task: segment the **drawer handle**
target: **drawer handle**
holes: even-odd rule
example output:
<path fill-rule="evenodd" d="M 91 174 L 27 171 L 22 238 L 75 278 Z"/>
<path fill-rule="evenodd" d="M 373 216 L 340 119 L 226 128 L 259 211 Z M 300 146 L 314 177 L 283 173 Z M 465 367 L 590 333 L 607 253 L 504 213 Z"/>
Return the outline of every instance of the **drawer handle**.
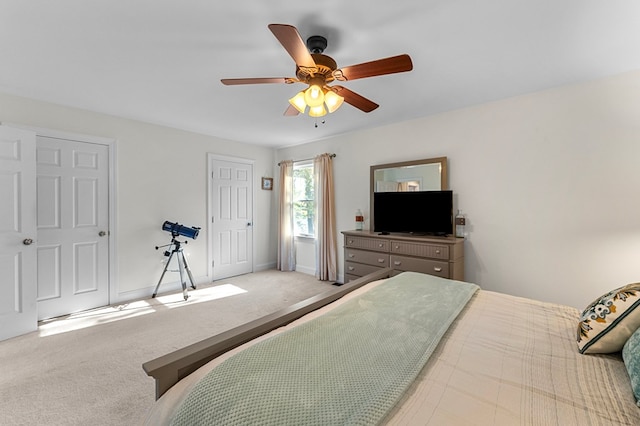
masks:
<path fill-rule="evenodd" d="M 347 268 L 351 271 L 355 270 L 356 269 L 352 266 L 350 266 Z"/>
<path fill-rule="evenodd" d="M 383 243 L 379 243 L 379 247 L 382 248 L 383 247 Z"/>
<path fill-rule="evenodd" d="M 394 261 L 394 265 L 396 266 L 400 266 L 401 265 L 401 261 Z"/>
<path fill-rule="evenodd" d="M 399 246 L 397 245 L 394 247 L 397 249 L 399 249 Z"/>
<path fill-rule="evenodd" d="M 385 261 L 385 259 L 383 258 L 379 258 L 378 261 L 378 263 L 384 263 Z"/>
<path fill-rule="evenodd" d="M 348 240 L 349 244 L 353 244 L 353 240 Z"/>
<path fill-rule="evenodd" d="M 442 267 L 434 267 L 434 271 L 436 272 L 440 272 L 442 271 Z"/>
<path fill-rule="evenodd" d="M 353 254 L 349 254 L 350 259 L 351 258 L 354 258 L 356 256 Z"/>
<path fill-rule="evenodd" d="M 440 254 L 440 250 L 438 248 L 435 252 L 436 254 Z"/>

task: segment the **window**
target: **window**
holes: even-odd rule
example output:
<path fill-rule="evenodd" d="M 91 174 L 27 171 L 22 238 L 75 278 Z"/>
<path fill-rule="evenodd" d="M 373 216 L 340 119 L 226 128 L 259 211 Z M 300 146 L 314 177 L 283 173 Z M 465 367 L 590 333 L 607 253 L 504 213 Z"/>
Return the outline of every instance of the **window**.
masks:
<path fill-rule="evenodd" d="M 294 163 L 293 174 L 293 210 L 294 236 L 310 237 L 315 238 L 315 202 L 314 179 L 314 168 L 312 162 Z"/>

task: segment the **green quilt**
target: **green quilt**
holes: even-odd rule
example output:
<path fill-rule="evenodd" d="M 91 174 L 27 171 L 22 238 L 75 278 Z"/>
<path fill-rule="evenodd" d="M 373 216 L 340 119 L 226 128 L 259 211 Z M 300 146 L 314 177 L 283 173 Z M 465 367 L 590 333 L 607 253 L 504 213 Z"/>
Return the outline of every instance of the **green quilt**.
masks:
<path fill-rule="evenodd" d="M 259 343 L 233 356 L 214 369 L 199 382 L 185 399 L 172 420 L 171 425 L 365 425 L 378 424 L 408 388 L 425 364 L 444 333 L 476 291 L 477 285 L 415 273 L 407 272 L 389 279 L 381 285 L 311 321 Z"/>

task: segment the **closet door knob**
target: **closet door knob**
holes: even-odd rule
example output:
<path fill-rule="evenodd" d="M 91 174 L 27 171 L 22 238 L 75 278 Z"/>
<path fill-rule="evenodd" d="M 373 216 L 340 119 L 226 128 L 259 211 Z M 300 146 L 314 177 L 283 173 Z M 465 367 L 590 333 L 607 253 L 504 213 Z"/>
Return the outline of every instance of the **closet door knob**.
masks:
<path fill-rule="evenodd" d="M 25 239 L 23 241 L 24 246 L 25 245 L 29 245 L 33 244 L 33 240 L 29 238 Z"/>

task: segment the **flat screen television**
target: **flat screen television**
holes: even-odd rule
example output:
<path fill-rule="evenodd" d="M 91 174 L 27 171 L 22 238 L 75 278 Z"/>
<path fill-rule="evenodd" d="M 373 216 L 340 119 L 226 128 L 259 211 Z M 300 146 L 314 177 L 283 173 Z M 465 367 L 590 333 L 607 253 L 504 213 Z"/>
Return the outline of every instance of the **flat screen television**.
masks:
<path fill-rule="evenodd" d="M 453 198 L 451 190 L 437 191 L 393 192 L 375 192 L 373 210 L 374 232 L 389 233 L 393 232 L 432 235 L 447 235 L 453 233 Z"/>

